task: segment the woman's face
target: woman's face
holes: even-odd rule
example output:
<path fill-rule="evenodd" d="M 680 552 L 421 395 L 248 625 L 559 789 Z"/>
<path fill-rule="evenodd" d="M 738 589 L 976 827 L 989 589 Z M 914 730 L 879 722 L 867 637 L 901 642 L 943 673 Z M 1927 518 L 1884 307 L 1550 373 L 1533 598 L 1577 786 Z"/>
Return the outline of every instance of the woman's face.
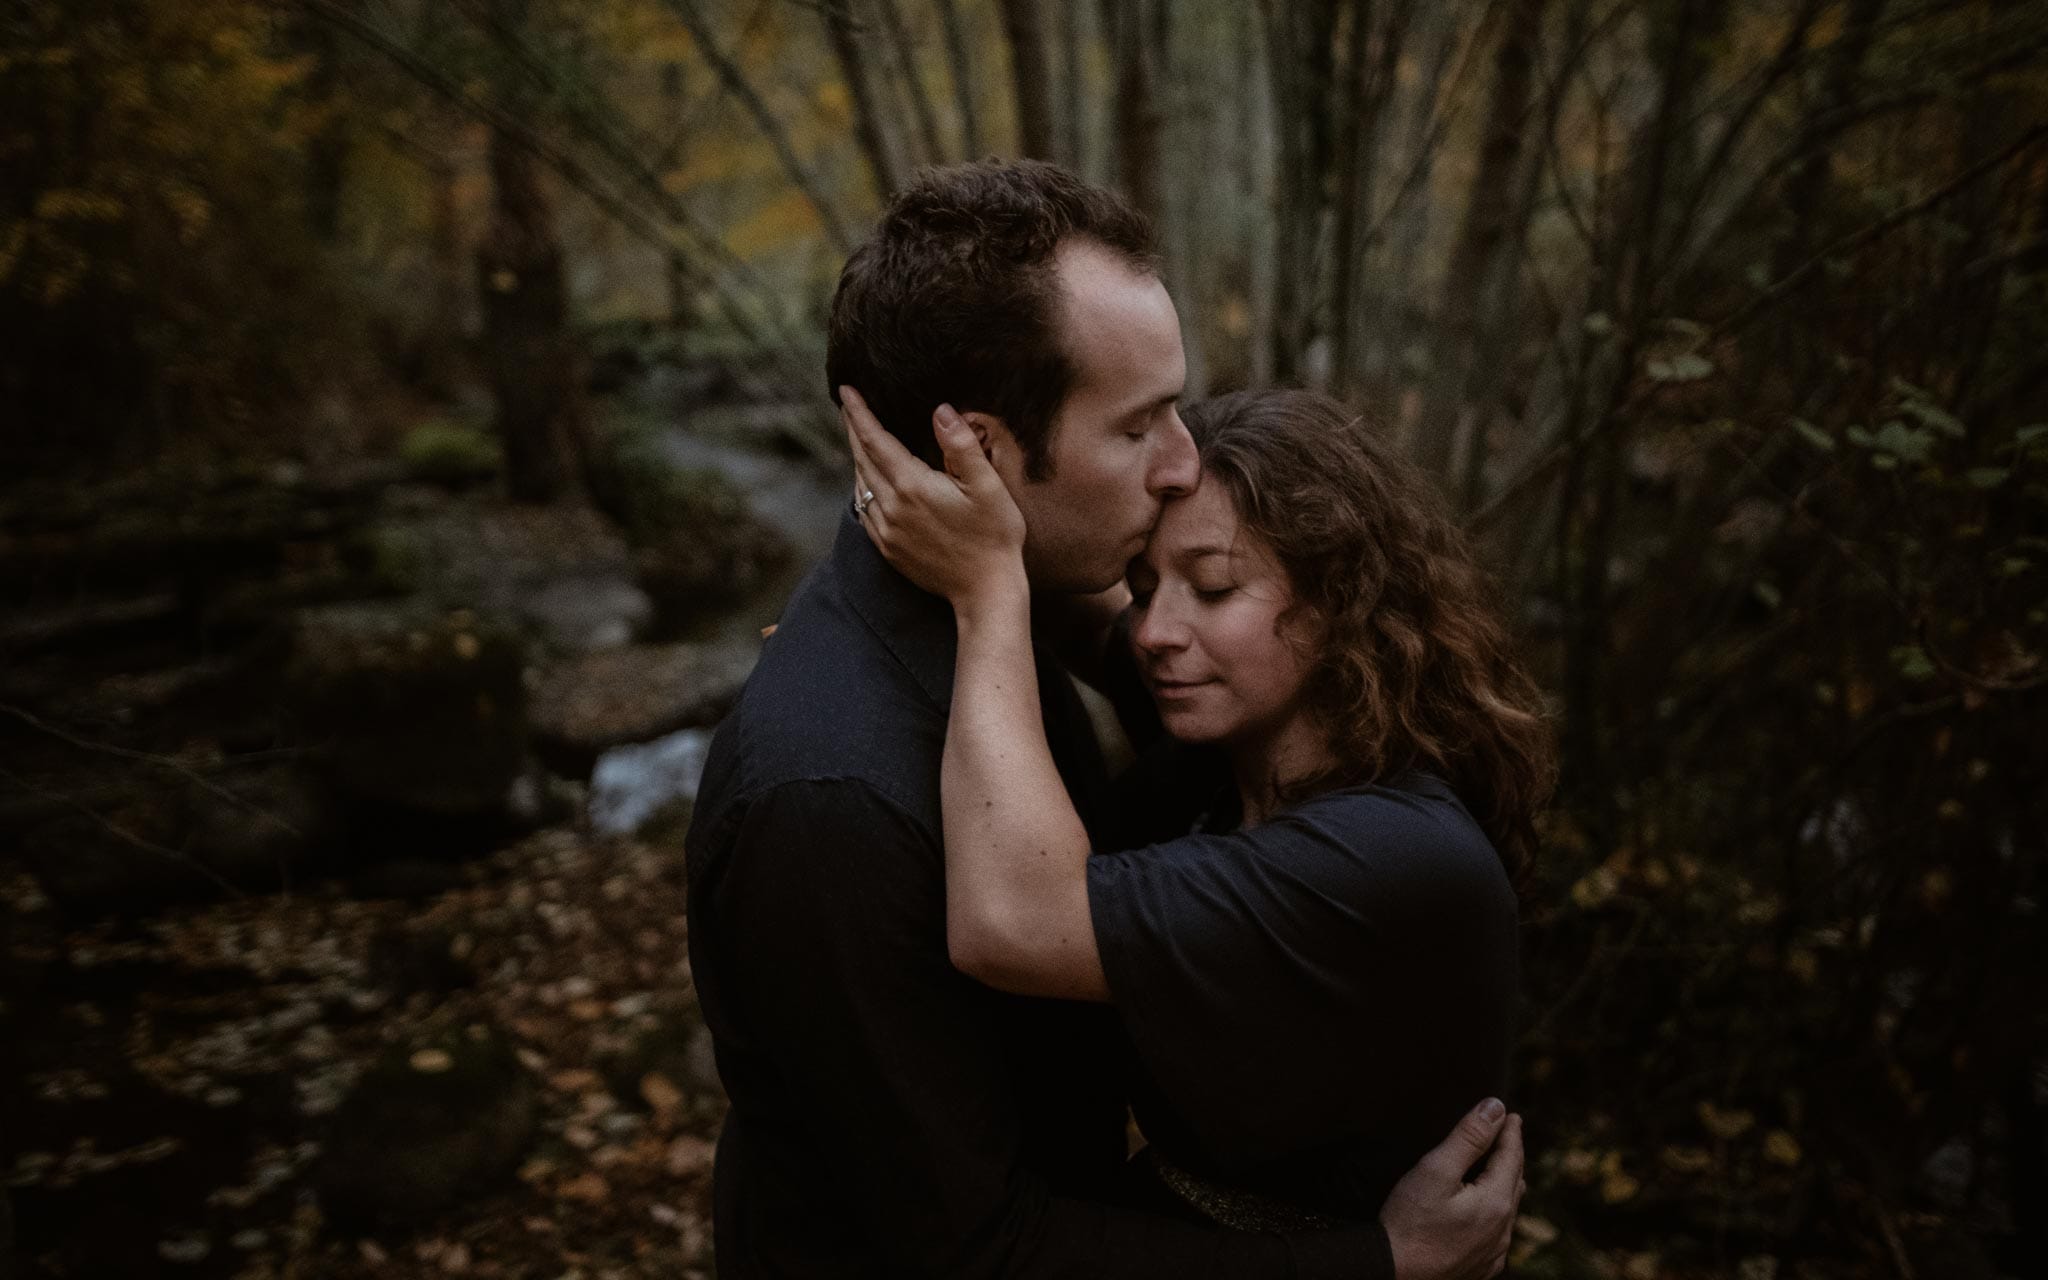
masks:
<path fill-rule="evenodd" d="M 1260 538 L 1242 528 L 1226 485 L 1207 475 L 1193 494 L 1169 501 L 1145 551 L 1129 565 L 1128 581 L 1134 597 L 1131 635 L 1138 663 L 1168 732 L 1183 741 L 1245 746 L 1274 745 L 1309 725 L 1302 695 L 1308 668 L 1303 620 L 1281 621 L 1295 599 L 1286 574 Z"/>

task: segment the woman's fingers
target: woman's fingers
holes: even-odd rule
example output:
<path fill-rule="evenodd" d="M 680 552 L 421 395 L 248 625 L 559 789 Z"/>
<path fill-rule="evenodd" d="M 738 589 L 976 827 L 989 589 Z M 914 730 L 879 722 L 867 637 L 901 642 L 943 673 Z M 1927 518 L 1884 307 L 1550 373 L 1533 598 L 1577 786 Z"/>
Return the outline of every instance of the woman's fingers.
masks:
<path fill-rule="evenodd" d="M 839 388 L 841 415 L 860 451 L 856 456 L 866 461 L 862 471 L 877 493 L 902 487 L 920 470 L 930 470 L 880 424 L 857 391 L 848 385 Z"/>
<path fill-rule="evenodd" d="M 1522 1119 L 1517 1113 L 1507 1117 L 1487 1164 L 1476 1185 L 1492 1189 L 1505 1202 L 1512 1203 L 1510 1198 L 1524 1178 L 1524 1155 L 1522 1139 Z"/>
<path fill-rule="evenodd" d="M 947 471 L 971 493 L 977 493 L 992 484 L 1001 485 L 1000 477 L 985 452 L 981 441 L 969 423 L 950 404 L 942 404 L 933 413 L 934 432 L 943 453 Z"/>

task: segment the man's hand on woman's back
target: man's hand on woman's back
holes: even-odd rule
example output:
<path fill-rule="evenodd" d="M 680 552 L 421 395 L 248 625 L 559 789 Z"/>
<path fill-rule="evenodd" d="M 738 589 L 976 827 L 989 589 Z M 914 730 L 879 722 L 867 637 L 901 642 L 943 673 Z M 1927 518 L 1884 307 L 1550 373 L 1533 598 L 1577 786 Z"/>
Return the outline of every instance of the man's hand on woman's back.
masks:
<path fill-rule="evenodd" d="M 1507 1114 L 1499 1100 L 1487 1099 L 1462 1118 L 1449 1137 L 1430 1152 L 1394 1186 L 1381 1210 L 1395 1262 L 1396 1280 L 1486 1280 L 1503 1272 L 1518 1206 L 1525 1186 L 1521 1117 Z M 1465 1175 L 1484 1159 L 1486 1168 L 1470 1183 Z"/>

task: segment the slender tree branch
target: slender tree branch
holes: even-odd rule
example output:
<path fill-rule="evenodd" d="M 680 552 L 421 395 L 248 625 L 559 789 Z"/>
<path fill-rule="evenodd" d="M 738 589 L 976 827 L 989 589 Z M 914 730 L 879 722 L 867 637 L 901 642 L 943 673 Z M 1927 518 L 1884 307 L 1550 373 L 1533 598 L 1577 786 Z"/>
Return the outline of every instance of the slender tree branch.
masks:
<path fill-rule="evenodd" d="M 742 105 L 770 143 L 791 182 L 817 212 L 829 240 L 841 254 L 850 253 L 854 243 L 840 215 L 813 172 L 797 153 L 786 127 L 776 118 L 735 60 L 720 50 L 716 38 L 694 0 L 666 0 L 667 5 L 685 25 L 699 54 L 705 59 L 724 86 Z"/>

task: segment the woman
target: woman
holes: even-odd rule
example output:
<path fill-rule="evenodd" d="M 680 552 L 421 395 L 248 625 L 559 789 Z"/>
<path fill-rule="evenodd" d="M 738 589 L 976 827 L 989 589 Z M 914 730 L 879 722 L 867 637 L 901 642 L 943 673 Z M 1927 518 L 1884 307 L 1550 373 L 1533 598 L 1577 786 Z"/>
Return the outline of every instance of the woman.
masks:
<path fill-rule="evenodd" d="M 942 781 L 949 949 L 956 968 L 1018 994 L 1115 1001 L 1136 1054 L 1134 1096 L 1154 1175 L 1184 1209 L 1249 1229 L 1371 1219 L 1397 1179 L 1472 1102 L 1503 1085 L 1517 979 L 1514 889 L 1550 779 L 1548 740 L 1534 692 L 1483 597 L 1482 578 L 1423 480 L 1337 402 L 1306 392 L 1270 391 L 1222 396 L 1186 414 L 1204 466 L 1198 490 L 1169 503 L 1147 548 L 1129 567 L 1129 656 L 1173 742 L 1140 765 L 1130 810 L 1156 828 L 1147 847 L 1097 853 L 1054 767 L 1039 719 L 1021 517 L 962 418 L 944 406 L 934 418 L 950 478 L 919 464 L 849 395 L 846 410 L 869 536 L 900 571 L 953 604 L 960 638 Z"/>

